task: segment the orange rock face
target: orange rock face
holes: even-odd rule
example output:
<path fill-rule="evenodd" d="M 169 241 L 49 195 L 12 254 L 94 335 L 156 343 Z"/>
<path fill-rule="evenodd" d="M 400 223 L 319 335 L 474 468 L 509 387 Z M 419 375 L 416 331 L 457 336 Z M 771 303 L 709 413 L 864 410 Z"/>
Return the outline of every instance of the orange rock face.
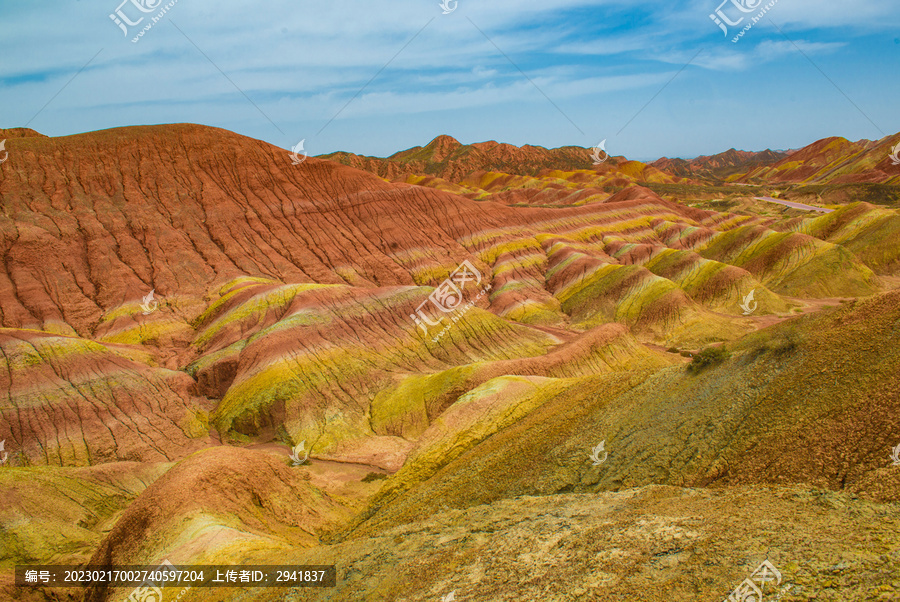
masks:
<path fill-rule="evenodd" d="M 29 462 L 72 463 L 179 456 L 201 443 L 206 419 L 225 437 L 302 439 L 322 436 L 319 453 L 357 457 L 347 445 L 372 446 L 388 467 L 401 462 L 405 444 L 374 433 L 367 421 L 371 399 L 401 373 L 428 373 L 445 367 L 541 355 L 561 340 L 544 327 L 581 332 L 606 322 L 625 323 L 644 339 L 673 343 L 666 330 L 681 323 L 684 340 L 700 340 L 704 312 L 738 297 L 738 289 L 761 282 L 779 257 L 777 249 L 743 269 L 719 270 L 707 288 L 678 280 L 697 265 L 729 259 L 744 244 L 738 236 L 717 256 L 684 255 L 675 267 L 658 266 L 660 252 L 695 250 L 720 234 L 723 216 L 664 200 L 645 188 L 630 186 L 597 202 L 555 209 L 519 208 L 470 199 L 434 188 L 387 182 L 377 176 L 315 157 L 295 166 L 285 150 L 220 130 L 188 125 L 118 129 L 58 139 L 22 134 L 13 148 L 13 159 L 0 166 L 3 212 L 0 223 L 2 327 L 56 333 L 61 347 L 87 345 L 75 336 L 110 345 L 141 345 L 156 367 L 127 366 L 122 379 L 115 349 L 101 347 L 66 356 L 73 373 L 55 371 L 55 378 L 76 388 L 83 370 L 114 383 L 101 403 L 90 394 L 84 403 L 108 406 L 127 396 L 124 415 L 163 416 L 168 421 L 147 432 L 105 411 L 93 412 L 81 423 L 88 432 L 113 431 L 114 445 L 76 431 L 65 436 L 79 445 L 51 441 L 40 420 L 68 433 L 70 421 L 61 409 L 31 413 L 28 421 L 8 421 L 11 440 L 21 442 Z M 490 162 L 528 174 L 555 163 L 582 168 L 584 150 L 523 148 L 487 143 L 466 147 L 445 136 L 424 147 L 392 156 L 412 168 L 445 165 L 448 179 Z M 429 287 L 438 285 L 465 260 L 484 281 L 465 296 L 476 310 L 455 316 L 433 315 L 442 325 L 423 335 L 412 318 L 428 299 Z M 24 400 L 40 394 L 41 370 L 54 371 L 54 358 L 40 358 L 38 368 L 24 371 L 9 387 Z M 565 195 L 590 194 L 595 176 L 573 171 L 564 177 L 583 188 L 558 187 Z M 165 413 L 145 407 L 162 387 L 179 410 Z M 631 161 L 609 161 L 592 174 L 645 169 Z M 123 445 L 114 433 L 119 427 L 142 433 Z M 760 222 L 741 217 L 727 226 Z M 44 399 L 42 404 L 58 408 L 65 402 Z M 757 224 L 754 237 L 767 232 Z"/>
<path fill-rule="evenodd" d="M 894 184 L 900 183 L 900 165 L 891 159 L 892 152 L 900 142 L 900 133 L 877 141 L 863 140 L 856 142 L 836 137 L 822 139 L 800 149 L 785 152 L 779 151 L 746 152 L 733 149 L 713 156 L 702 156 L 690 160 L 661 158 L 650 165 L 670 175 L 708 180 L 761 184 L 821 184 L 875 183 Z"/>
<path fill-rule="evenodd" d="M 389 181 L 410 183 L 452 192 L 468 198 L 493 201 L 507 205 L 578 205 L 601 201 L 620 189 L 639 181 L 678 182 L 681 178 L 668 175 L 652 166 L 620 157 L 610 157 L 604 153 L 596 155 L 604 159 L 600 162 L 595 161 L 593 149 L 570 147 L 550 149 L 528 145 L 521 147 L 491 141 L 465 145 L 448 136 L 440 136 L 424 147 L 415 147 L 383 159 L 339 152 L 320 157 L 371 172 Z"/>
<path fill-rule="evenodd" d="M 244 543 L 269 565 L 297 546 L 318 550 L 325 538 L 371 535 L 442 510 L 530 494 L 548 495 L 589 488 L 724 483 L 750 487 L 760 479 L 721 460 L 746 455 L 750 466 L 780 465 L 787 486 L 816 475 L 753 447 L 768 436 L 784 451 L 801 445 L 762 429 L 754 407 L 777 408 L 784 398 L 812 424 L 836 409 L 816 402 L 815 374 L 834 369 L 825 397 L 838 400 L 834 384 L 859 370 L 836 363 L 842 348 L 827 333 L 865 338 L 881 366 L 856 389 L 897 391 L 888 335 L 897 325 L 897 294 L 876 294 L 893 286 L 900 257 L 893 240 L 900 227 L 896 211 L 862 204 L 814 217 L 701 209 L 712 206 L 651 190 L 678 190 L 683 176 L 617 156 L 594 165 L 588 149 L 517 147 L 490 142 L 465 146 L 446 136 L 383 160 L 343 154 L 293 164 L 287 150 L 221 130 L 189 124 L 117 129 L 52 139 L 28 130 L 5 130 L 9 159 L 0 165 L 0 428 L 0 499 L 26 500 L 21 483 L 34 478 L 69 502 L 42 510 L 48 525 L 73 525 L 64 536 L 80 543 L 59 553 L 71 562 L 130 562 L 240 560 Z M 40 542 L 60 540 L 41 531 L 40 520 L 17 507 L 0 513 L 18 562 L 41 558 Z M 853 490 L 895 500 L 894 478 L 878 472 L 885 441 L 879 440 L 854 460 Z M 703 170 L 767 169 L 746 177 L 776 179 L 769 157 L 735 153 L 704 162 Z M 849 328 L 839 329 L 825 319 L 780 323 L 854 297 L 872 298 L 844 313 Z M 887 432 L 894 423 L 871 422 L 858 407 L 833 420 L 838 431 Z M 813 164 L 856 147 L 831 142 L 795 154 Z M 600 469 L 584 460 L 606 436 L 611 462 Z M 105 505 L 83 492 L 108 488 L 134 495 Z M 887 416 L 896 404 L 896 394 L 873 395 Z M 879 337 L 866 333 L 862 316 L 878 317 Z M 718 426 L 719 420 L 743 429 L 738 439 Z M 128 595 L 97 589 L 90 600 Z M 824 484 L 839 489 L 845 481 L 830 473 Z M 287 452 L 308 454 L 310 463 L 289 460 Z"/>

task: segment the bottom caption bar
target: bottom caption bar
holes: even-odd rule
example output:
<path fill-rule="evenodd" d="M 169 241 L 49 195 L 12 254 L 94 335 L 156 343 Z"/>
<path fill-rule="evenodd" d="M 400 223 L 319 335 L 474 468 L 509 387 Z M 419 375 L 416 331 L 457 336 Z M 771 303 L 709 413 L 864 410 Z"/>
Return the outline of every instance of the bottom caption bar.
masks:
<path fill-rule="evenodd" d="M 336 569 L 334 565 L 176 565 L 164 560 L 159 566 L 85 566 L 43 565 L 15 566 L 15 585 L 21 587 L 134 587 L 152 590 L 171 587 L 221 587 L 230 586 L 253 587 L 336 587 Z"/>

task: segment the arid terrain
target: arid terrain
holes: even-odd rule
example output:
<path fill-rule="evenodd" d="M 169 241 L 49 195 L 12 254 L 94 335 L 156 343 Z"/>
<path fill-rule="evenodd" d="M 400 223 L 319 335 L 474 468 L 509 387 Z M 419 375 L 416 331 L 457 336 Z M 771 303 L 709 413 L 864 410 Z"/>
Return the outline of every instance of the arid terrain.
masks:
<path fill-rule="evenodd" d="M 25 128 L 0 130 L 8 156 L 0 170 L 0 601 L 163 602 L 134 596 L 131 588 L 16 587 L 16 565 L 336 565 L 338 585 L 328 588 L 165 588 L 165 602 L 266 601 L 723 601 L 766 561 L 779 572 L 763 589 L 766 602 L 900 600 L 900 172 L 890 157 L 900 133 L 875 141 L 826 138 L 803 148 L 641 162 L 614 156 L 595 161 L 590 148 L 463 144 L 448 135 L 382 159 L 341 152 L 294 161 L 287 150 L 219 128 L 177 124 L 121 128 L 53 138 Z M 766 198 L 826 209 L 821 212 L 785 206 Z"/>

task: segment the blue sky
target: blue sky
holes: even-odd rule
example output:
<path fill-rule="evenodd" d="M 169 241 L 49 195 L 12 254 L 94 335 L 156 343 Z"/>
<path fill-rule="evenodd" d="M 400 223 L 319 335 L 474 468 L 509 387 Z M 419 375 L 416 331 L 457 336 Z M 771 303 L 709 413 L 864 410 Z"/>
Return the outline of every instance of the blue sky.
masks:
<path fill-rule="evenodd" d="M 734 147 L 744 150 L 797 148 L 829 135 L 875 139 L 900 131 L 900 6 L 896 0 L 779 0 L 736 44 L 730 40 L 771 0 L 730 0 L 720 10 L 733 22 L 745 17 L 726 37 L 710 17 L 722 0 L 624 2 L 620 0 L 447 1 L 453 11 L 444 15 L 438 0 L 266 0 L 259 2 L 180 0 L 134 44 L 131 40 L 168 1 L 147 0 L 77 0 L 18 3 L 5 0 L 0 7 L 0 127 L 28 126 L 52 137 L 127 125 L 190 122 L 221 127 L 289 149 L 303 138 L 310 155 L 342 150 L 383 157 L 447 133 L 465 143 L 494 140 L 516 144 L 593 146 L 605 138 L 608 152 L 640 160 L 716 153 Z M 145 18 L 125 34 L 109 16 L 117 10 L 133 22 Z"/>

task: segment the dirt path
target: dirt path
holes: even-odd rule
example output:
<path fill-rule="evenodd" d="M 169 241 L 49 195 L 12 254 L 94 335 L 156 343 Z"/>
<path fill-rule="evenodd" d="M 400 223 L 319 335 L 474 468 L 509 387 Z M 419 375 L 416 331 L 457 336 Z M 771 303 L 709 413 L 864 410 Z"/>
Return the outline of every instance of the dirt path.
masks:
<path fill-rule="evenodd" d="M 317 459 L 310 457 L 308 463 L 342 469 L 351 468 L 365 469 L 368 472 L 372 472 L 384 474 L 389 474 L 388 471 L 376 466 L 360 463 L 342 462 L 331 460 Z M 285 444 L 273 442 L 261 443 L 241 446 L 246 449 L 250 449 L 258 451 L 262 451 L 286 457 L 290 457 L 291 449 Z"/>
<path fill-rule="evenodd" d="M 823 213 L 830 213 L 835 210 L 788 201 L 781 200 L 765 196 L 767 197 L 754 197 L 758 200 L 770 202 L 797 209 L 820 212 Z"/>
<path fill-rule="evenodd" d="M 581 335 L 583 332 L 568 330 L 562 328 L 535 324 L 527 324 L 528 327 L 551 335 L 561 340 L 561 343 L 567 343 Z"/>
<path fill-rule="evenodd" d="M 678 353 L 669 352 L 665 346 L 644 342 L 643 344 L 644 346 L 669 355 L 669 356 L 679 360 L 683 363 L 687 363 L 691 362 L 692 358 L 683 356 Z"/>

